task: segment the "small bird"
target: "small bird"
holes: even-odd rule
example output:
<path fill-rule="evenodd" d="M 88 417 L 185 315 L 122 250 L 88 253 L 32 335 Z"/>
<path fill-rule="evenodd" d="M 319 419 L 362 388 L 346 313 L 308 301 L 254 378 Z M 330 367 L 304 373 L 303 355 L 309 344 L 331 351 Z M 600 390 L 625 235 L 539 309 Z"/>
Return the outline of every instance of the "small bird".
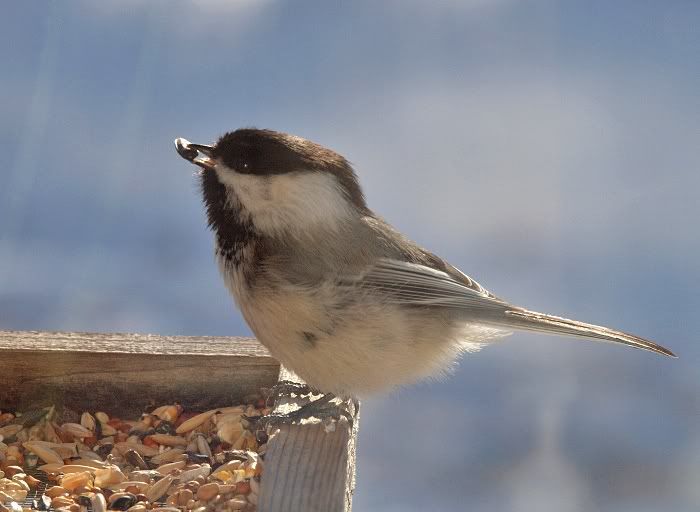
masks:
<path fill-rule="evenodd" d="M 674 357 L 671 351 L 651 341 L 621 331 L 524 309 L 497 297 L 461 271 L 401 234 L 369 209 L 354 170 L 343 156 L 309 140 L 276 131 L 246 128 L 224 134 L 214 145 L 193 144 L 179 137 L 175 142 L 179 155 L 199 166 L 203 199 L 210 227 L 215 235 L 215 253 L 222 276 L 251 330 L 274 357 L 313 387 L 328 394 L 354 398 L 404 385 L 422 378 L 447 373 L 462 352 L 475 352 L 491 341 L 520 330 L 614 342 Z"/>

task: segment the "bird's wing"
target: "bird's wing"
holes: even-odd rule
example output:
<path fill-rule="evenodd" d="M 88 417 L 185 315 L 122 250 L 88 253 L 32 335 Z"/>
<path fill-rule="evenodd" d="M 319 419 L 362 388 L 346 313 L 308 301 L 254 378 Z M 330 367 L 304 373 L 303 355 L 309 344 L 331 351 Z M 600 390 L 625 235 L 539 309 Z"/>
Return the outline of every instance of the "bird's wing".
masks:
<path fill-rule="evenodd" d="M 399 304 L 421 306 L 436 306 L 481 311 L 488 310 L 504 312 L 510 306 L 505 302 L 493 296 L 475 281 L 460 273 L 463 278 L 459 281 L 444 271 L 435 269 L 424 265 L 392 259 L 383 258 L 361 275 L 342 280 L 346 284 L 351 284 L 356 287 L 381 294 L 384 301 Z"/>
<path fill-rule="evenodd" d="M 457 310 L 466 321 L 508 329 L 527 330 L 551 334 L 588 338 L 617 343 L 674 357 L 673 352 L 654 342 L 635 335 L 601 326 L 527 310 L 510 304 L 492 295 L 473 280 L 452 267 L 453 272 L 459 272 L 458 276 L 454 277 L 446 272 L 418 264 L 392 259 L 381 259 L 364 273 L 351 279 L 346 283 L 379 295 L 385 302 L 411 306 L 446 308 Z"/>
<path fill-rule="evenodd" d="M 453 285 L 461 285 L 482 296 L 499 300 L 477 282 L 436 255 L 421 247 L 403 235 L 377 216 L 368 216 L 363 219 L 364 226 L 371 231 L 372 237 L 380 248 L 374 255 L 382 260 L 382 267 L 376 269 L 378 273 L 382 268 L 388 269 L 393 266 L 395 272 L 410 271 L 414 274 L 422 272 L 416 266 L 424 267 L 422 271 L 427 276 L 435 277 L 440 276 L 442 280 L 451 280 Z M 412 264 L 406 267 L 402 267 L 403 263 Z"/>

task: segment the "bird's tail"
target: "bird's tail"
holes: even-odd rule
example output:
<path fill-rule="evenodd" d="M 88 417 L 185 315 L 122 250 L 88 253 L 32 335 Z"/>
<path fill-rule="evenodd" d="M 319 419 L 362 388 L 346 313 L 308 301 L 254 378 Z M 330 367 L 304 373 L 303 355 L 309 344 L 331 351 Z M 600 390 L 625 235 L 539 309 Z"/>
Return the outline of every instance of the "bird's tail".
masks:
<path fill-rule="evenodd" d="M 515 329 L 535 331 L 548 334 L 563 335 L 595 339 L 622 344 L 672 357 L 677 357 L 672 351 L 652 341 L 620 331 L 596 325 L 517 308 L 505 310 L 505 318 L 500 316 L 498 324 Z"/>

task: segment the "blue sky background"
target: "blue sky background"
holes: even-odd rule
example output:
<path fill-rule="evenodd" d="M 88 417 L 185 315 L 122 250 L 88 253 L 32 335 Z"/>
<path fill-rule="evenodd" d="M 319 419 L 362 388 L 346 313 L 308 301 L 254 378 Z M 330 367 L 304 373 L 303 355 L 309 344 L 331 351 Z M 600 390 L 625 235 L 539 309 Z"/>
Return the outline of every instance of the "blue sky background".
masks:
<path fill-rule="evenodd" d="M 464 360 L 450 380 L 425 383 L 363 403 L 355 511 L 469 510 L 486 512 L 695 511 L 700 507 L 700 230 L 700 59 L 700 3 L 693 1 L 622 1 L 472 0 L 317 2 L 269 0 L 150 1 L 13 2 L 5 6 L 0 21 L 0 94 L 0 328 L 148 332 L 191 335 L 236 335 L 249 333 L 218 277 L 192 168 L 176 155 L 171 141 L 178 136 L 207 143 L 228 130 L 251 125 L 295 133 L 336 149 L 353 161 L 373 208 L 409 236 L 451 261 L 500 296 L 530 308 L 625 329 L 667 344 L 681 356 L 677 361 L 629 349 L 521 333 Z"/>

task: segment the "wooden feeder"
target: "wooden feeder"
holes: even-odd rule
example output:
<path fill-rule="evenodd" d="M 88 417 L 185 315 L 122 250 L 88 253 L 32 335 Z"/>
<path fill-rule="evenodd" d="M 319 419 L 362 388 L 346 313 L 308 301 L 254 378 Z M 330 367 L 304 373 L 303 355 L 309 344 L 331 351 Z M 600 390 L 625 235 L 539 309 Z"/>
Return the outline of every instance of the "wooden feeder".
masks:
<path fill-rule="evenodd" d="M 235 337 L 195 337 L 119 334 L 104 334 L 0 331 L 0 410 L 22 410 L 55 404 L 78 411 L 100 410 L 138 417 L 140 413 L 156 405 L 178 402 L 187 409 L 203 411 L 229 405 L 276 383 L 281 377 L 286 381 L 295 377 L 283 369 L 255 339 Z M 319 422 L 280 426 L 269 438 L 258 498 L 258 512 L 330 512 L 350 510 L 354 481 L 355 445 L 359 416 L 351 401 L 340 403 L 353 421 L 339 419 L 331 430 Z M 275 412 L 286 412 L 305 402 L 304 399 L 275 397 Z"/>

